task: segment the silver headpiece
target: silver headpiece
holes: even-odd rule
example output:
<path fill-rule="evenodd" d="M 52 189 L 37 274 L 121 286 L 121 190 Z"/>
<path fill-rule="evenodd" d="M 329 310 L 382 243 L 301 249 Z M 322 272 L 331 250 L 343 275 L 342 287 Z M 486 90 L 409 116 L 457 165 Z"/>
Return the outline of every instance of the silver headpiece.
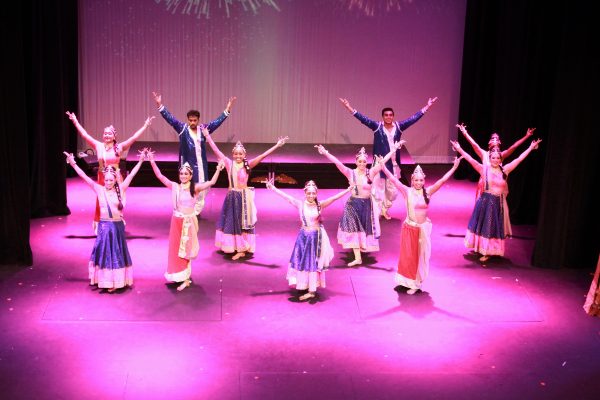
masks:
<path fill-rule="evenodd" d="M 233 148 L 232 151 L 238 150 L 244 152 L 242 153 L 246 153 L 246 149 L 245 148 L 241 142 L 242 141 L 237 141 L 237 142 Z"/>
<path fill-rule="evenodd" d="M 424 173 L 420 165 L 417 165 L 411 176 L 411 177 L 415 177 L 420 175 L 423 178 L 425 178 L 426 175 Z"/>

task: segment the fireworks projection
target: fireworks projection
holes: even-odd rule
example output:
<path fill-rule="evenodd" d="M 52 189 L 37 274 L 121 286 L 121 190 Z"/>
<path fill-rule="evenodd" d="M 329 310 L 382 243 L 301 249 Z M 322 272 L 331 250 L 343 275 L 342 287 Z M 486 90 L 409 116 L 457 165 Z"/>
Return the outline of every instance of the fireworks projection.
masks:
<path fill-rule="evenodd" d="M 215 8 L 218 13 L 224 10 L 227 17 L 230 18 L 230 10 L 236 7 L 240 7 L 246 12 L 250 11 L 256 15 L 262 6 L 269 6 L 279 11 L 280 10 L 275 0 L 153 0 L 158 4 L 162 2 L 165 4 L 166 10 L 174 14 L 178 12 L 182 14 L 194 15 L 198 18 L 206 17 L 206 19 L 210 18 L 211 13 Z"/>
<path fill-rule="evenodd" d="M 400 11 L 402 8 L 402 4 L 409 4 L 413 3 L 413 0 L 339 0 L 348 10 L 358 10 L 364 12 L 364 14 L 370 17 L 392 11 Z"/>

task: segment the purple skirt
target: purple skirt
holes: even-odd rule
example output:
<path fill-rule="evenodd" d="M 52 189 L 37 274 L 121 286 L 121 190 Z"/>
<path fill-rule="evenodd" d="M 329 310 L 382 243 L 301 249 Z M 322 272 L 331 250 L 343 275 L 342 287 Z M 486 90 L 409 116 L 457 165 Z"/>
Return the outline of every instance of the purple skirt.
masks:
<path fill-rule="evenodd" d="M 242 233 L 247 233 L 254 234 L 255 232 L 254 228 L 250 229 L 242 229 L 242 193 L 234 190 L 229 190 L 224 201 L 219 219 L 216 225 L 217 230 L 229 235 L 242 235 Z"/>
<path fill-rule="evenodd" d="M 352 233 L 359 232 L 363 232 L 367 235 L 373 235 L 373 224 L 371 200 L 370 198 L 364 198 L 350 197 L 344 207 L 342 218 L 339 224 L 339 229 L 344 232 Z"/>
<path fill-rule="evenodd" d="M 96 241 L 95 241 L 90 260 L 92 264 L 103 269 L 117 269 L 126 267 L 132 265 L 132 261 L 130 256 L 125 238 L 125 226 L 123 221 L 104 221 L 100 220 L 98 225 Z"/>
<path fill-rule="evenodd" d="M 290 259 L 289 267 L 295 270 L 300 271 L 315 272 L 319 269 L 318 265 L 321 243 L 318 230 L 306 231 L 304 229 L 300 229 Z"/>
<path fill-rule="evenodd" d="M 468 224 L 468 230 L 477 236 L 489 239 L 505 239 L 504 228 L 503 208 L 500 196 L 496 196 L 490 193 L 484 192 L 477 200 L 472 214 Z"/>

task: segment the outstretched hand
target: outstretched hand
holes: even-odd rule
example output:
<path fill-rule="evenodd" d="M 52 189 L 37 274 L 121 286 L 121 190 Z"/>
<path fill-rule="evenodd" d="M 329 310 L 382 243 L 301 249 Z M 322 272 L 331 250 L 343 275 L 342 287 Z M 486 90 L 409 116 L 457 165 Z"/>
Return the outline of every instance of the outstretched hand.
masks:
<path fill-rule="evenodd" d="M 526 133 L 526 137 L 534 136 L 533 135 L 533 134 L 536 128 L 528 128 Z"/>
<path fill-rule="evenodd" d="M 429 107 L 435 103 L 437 101 L 438 97 L 433 97 L 435 98 L 429 98 L 428 100 L 427 107 Z"/>
<path fill-rule="evenodd" d="M 467 130 L 466 129 L 466 124 L 462 123 L 461 123 L 454 125 L 464 134 L 465 134 Z"/>
<path fill-rule="evenodd" d="M 142 160 L 154 161 L 154 154 L 155 152 L 150 148 L 149 148 L 146 147 L 141 150 L 138 151 L 138 157 L 141 161 Z"/>
<path fill-rule="evenodd" d="M 313 146 L 318 149 L 319 154 L 324 155 L 322 154 L 327 154 L 328 152 L 321 144 Z"/>
<path fill-rule="evenodd" d="M 351 112 L 353 112 L 354 111 L 349 102 L 346 98 L 339 98 L 340 102 Z"/>
<path fill-rule="evenodd" d="M 66 163 L 71 165 L 75 164 L 75 162 L 74 155 L 71 153 L 69 153 L 65 151 L 63 153 L 66 157 Z"/>
<path fill-rule="evenodd" d="M 269 171 L 267 180 L 262 181 L 262 183 L 264 183 L 268 189 L 272 190 L 275 188 L 274 184 L 275 180 L 275 176 L 274 172 L 270 172 Z"/>
<path fill-rule="evenodd" d="M 453 162 L 453 166 L 455 169 L 459 165 L 461 160 L 465 157 L 461 156 L 462 157 L 456 157 L 456 155 Z"/>
<path fill-rule="evenodd" d="M 160 107 L 162 104 L 162 97 L 160 93 L 156 92 L 153 91 L 152 94 L 155 101 L 158 107 Z"/>
<path fill-rule="evenodd" d="M 536 139 L 531 142 L 530 147 L 531 148 L 534 150 L 538 149 L 539 145 L 539 143 L 543 140 L 541 139 Z"/>
<path fill-rule="evenodd" d="M 458 152 L 461 148 L 459 143 L 457 142 L 459 141 L 453 141 L 451 140 L 450 142 L 452 146 L 453 150 L 454 150 Z"/>
<path fill-rule="evenodd" d="M 146 126 L 147 127 L 151 125 L 152 121 L 155 117 L 156 116 L 149 116 L 145 121 L 145 123 L 144 123 Z"/>
<path fill-rule="evenodd" d="M 399 150 L 406 142 L 406 140 L 401 140 L 399 141 L 394 143 L 394 146 L 396 150 Z"/>
<path fill-rule="evenodd" d="M 283 137 L 279 137 L 278 142 L 277 140 L 277 145 L 278 147 L 282 147 L 287 141 L 290 138 L 287 136 Z"/>
<path fill-rule="evenodd" d="M 66 110 L 66 114 L 73 123 L 77 123 L 77 118 L 75 114 L 76 113 L 74 113 L 67 111 Z"/>
<path fill-rule="evenodd" d="M 225 110 L 229 113 L 231 112 L 231 109 L 233 105 L 237 99 L 237 97 L 233 96 L 229 98 L 227 105 Z"/>

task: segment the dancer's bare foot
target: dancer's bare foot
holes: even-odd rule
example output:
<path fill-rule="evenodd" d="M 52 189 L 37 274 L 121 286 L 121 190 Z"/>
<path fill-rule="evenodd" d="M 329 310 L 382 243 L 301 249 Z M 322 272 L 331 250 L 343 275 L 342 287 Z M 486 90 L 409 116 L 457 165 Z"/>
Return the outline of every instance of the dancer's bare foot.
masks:
<path fill-rule="evenodd" d="M 390 220 L 391 218 L 392 217 L 388 214 L 386 209 L 383 209 L 381 213 L 381 217 L 382 215 L 386 220 Z"/>
<path fill-rule="evenodd" d="M 232 255 L 232 260 L 238 260 L 240 258 L 245 256 L 245 252 L 237 252 L 233 257 Z"/>
<path fill-rule="evenodd" d="M 302 301 L 310 299 L 315 297 L 315 293 L 313 292 L 309 292 L 299 297 L 299 300 Z"/>
<path fill-rule="evenodd" d="M 415 294 L 418 290 L 419 289 L 408 289 L 406 293 L 410 295 L 411 295 Z"/>
<path fill-rule="evenodd" d="M 188 279 L 183 282 L 177 287 L 177 291 L 183 291 L 183 290 L 191 285 L 191 280 Z"/>
<path fill-rule="evenodd" d="M 355 260 L 347 264 L 348 267 L 351 267 L 359 265 L 363 262 L 362 261 L 361 259 L 355 259 Z"/>
<path fill-rule="evenodd" d="M 112 293 L 116 291 L 118 289 L 116 288 L 112 287 L 114 288 L 108 288 L 107 291 L 108 293 Z"/>
<path fill-rule="evenodd" d="M 488 261 L 490 257 L 487 255 L 485 255 L 481 257 L 480 256 L 479 261 L 483 263 L 484 262 Z"/>

